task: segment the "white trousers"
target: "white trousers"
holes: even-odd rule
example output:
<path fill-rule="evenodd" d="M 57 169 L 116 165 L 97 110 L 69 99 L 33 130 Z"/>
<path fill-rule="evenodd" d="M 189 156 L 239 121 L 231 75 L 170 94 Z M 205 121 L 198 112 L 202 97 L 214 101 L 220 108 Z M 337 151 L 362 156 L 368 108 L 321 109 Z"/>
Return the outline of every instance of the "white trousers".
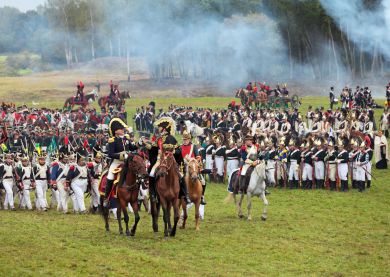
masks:
<path fill-rule="evenodd" d="M 329 180 L 333 182 L 336 181 L 336 164 L 329 164 L 328 167 L 328 172 L 327 172 Z"/>
<path fill-rule="evenodd" d="M 312 165 L 308 164 L 309 163 L 304 163 L 303 169 L 302 172 L 302 180 L 305 181 L 309 180 L 312 181 L 313 177 L 313 169 Z"/>
<path fill-rule="evenodd" d="M 47 208 L 46 197 L 47 184 L 47 180 L 36 180 L 36 208 L 39 209 L 45 209 Z"/>
<path fill-rule="evenodd" d="M 366 177 L 368 181 L 371 181 L 371 176 L 372 178 L 371 174 L 372 164 L 370 160 L 365 166 L 366 166 L 366 172 L 367 170 L 366 175 Z"/>
<path fill-rule="evenodd" d="M 23 180 L 23 194 L 21 200 L 21 206 L 22 208 L 26 208 L 30 210 L 32 209 L 32 207 L 30 195 L 31 181 L 29 180 Z"/>
<path fill-rule="evenodd" d="M 57 208 L 60 202 L 60 194 L 58 189 L 56 190 L 52 188 L 51 191 L 52 195 L 51 193 L 51 206 L 53 207 L 57 206 Z M 47 202 L 45 197 L 46 205 L 47 207 Z"/>
<path fill-rule="evenodd" d="M 124 164 L 124 162 L 116 159 L 114 159 L 109 168 L 108 174 L 107 175 L 107 179 L 110 180 L 114 180 L 114 173 L 112 171 L 119 166 Z"/>
<path fill-rule="evenodd" d="M 70 198 L 68 190 L 65 190 L 65 179 L 59 179 L 61 180 L 57 181 L 57 185 L 59 196 L 59 200 L 57 208 L 57 211 L 63 211 L 65 214 L 68 210 L 68 202 Z"/>
<path fill-rule="evenodd" d="M 348 179 L 348 163 L 342 163 L 338 164 L 338 173 L 340 180 L 345 181 L 349 180 Z"/>
<path fill-rule="evenodd" d="M 266 172 L 266 179 L 268 184 L 275 184 L 275 170 L 276 162 L 273 160 L 269 160 L 267 161 Z"/>
<path fill-rule="evenodd" d="M 86 179 L 78 179 L 74 181 L 72 181 L 71 186 L 74 193 L 77 204 L 77 207 L 73 207 L 76 212 L 82 212 L 86 210 L 84 200 L 84 194 L 87 188 L 88 182 Z"/>
<path fill-rule="evenodd" d="M 100 196 L 98 188 L 99 179 L 93 179 L 91 186 L 91 207 L 98 207 L 100 200 Z"/>
<path fill-rule="evenodd" d="M 215 160 L 217 172 L 217 175 L 222 176 L 223 176 L 224 172 L 224 157 L 219 156 L 215 156 Z"/>
<path fill-rule="evenodd" d="M 322 161 L 316 161 L 314 162 L 315 172 L 315 179 L 320 180 L 324 180 L 325 171 L 324 162 Z"/>
<path fill-rule="evenodd" d="M 3 185 L 6 193 L 4 203 L 4 209 L 8 209 L 8 205 L 10 209 L 14 208 L 14 200 L 13 189 L 14 183 L 13 179 L 4 179 L 3 181 Z"/>
<path fill-rule="evenodd" d="M 207 169 L 212 170 L 213 168 L 213 161 L 212 156 L 211 154 L 207 154 L 206 156 L 205 163 L 205 169 Z"/>
<path fill-rule="evenodd" d="M 239 160 L 237 159 L 233 159 L 235 160 L 227 160 L 227 175 L 229 179 L 233 171 L 239 167 Z"/>
<path fill-rule="evenodd" d="M 365 174 L 366 176 L 365 167 L 367 165 L 359 165 L 358 167 L 357 165 L 356 172 L 356 179 L 354 180 L 359 181 L 363 181 L 364 183 L 365 179 Z"/>
<path fill-rule="evenodd" d="M 292 161 L 290 162 L 289 173 L 289 181 L 294 180 L 298 181 L 299 179 L 298 169 L 299 169 L 298 163 L 296 161 Z"/>

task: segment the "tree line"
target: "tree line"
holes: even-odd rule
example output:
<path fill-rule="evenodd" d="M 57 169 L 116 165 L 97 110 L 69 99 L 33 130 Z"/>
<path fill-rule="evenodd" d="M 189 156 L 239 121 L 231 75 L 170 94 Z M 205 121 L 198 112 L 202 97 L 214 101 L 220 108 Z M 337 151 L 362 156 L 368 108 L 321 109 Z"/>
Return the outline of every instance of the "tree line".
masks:
<path fill-rule="evenodd" d="M 155 79 L 170 78 L 193 78 L 210 79 L 219 77 L 223 70 L 218 66 L 229 59 L 229 66 L 237 63 L 237 59 L 244 59 L 250 73 L 256 75 L 256 70 L 263 66 L 263 73 L 269 67 L 256 60 L 266 60 L 261 53 L 267 43 L 282 44 L 286 56 L 275 68 L 273 74 L 296 78 L 304 75 L 317 80 L 333 78 L 338 79 L 347 74 L 355 78 L 361 78 L 384 75 L 390 64 L 384 55 L 375 49 L 368 51 L 350 39 L 349 31 L 352 26 L 338 24 L 326 14 L 319 1 L 281 0 L 163 0 L 159 1 L 147 0 L 47 0 L 46 4 L 32 11 L 22 12 L 14 8 L 5 7 L 0 9 L 0 53 L 17 53 L 26 51 L 40 55 L 42 61 L 74 67 L 79 63 L 102 57 L 116 56 L 125 58 L 130 73 L 129 62 L 132 56 L 146 56 L 151 77 Z M 210 31 L 210 25 L 221 23 L 222 29 L 214 28 L 218 32 L 235 24 L 239 33 L 241 26 L 237 22 L 245 21 L 245 27 L 250 26 L 251 30 L 261 30 L 272 19 L 277 23 L 277 34 L 283 38 L 281 42 L 262 41 L 262 37 L 254 38 L 255 42 L 249 41 L 251 51 L 233 59 L 234 53 L 246 48 L 232 49 L 224 46 L 236 43 L 233 39 L 218 48 L 207 51 L 207 44 L 213 45 L 221 42 L 212 40 L 216 33 L 202 34 L 202 28 Z M 379 6 L 380 0 L 364 0 L 364 4 L 369 10 Z M 203 39 L 202 50 L 196 47 Z M 194 38 L 184 39 L 192 34 Z M 255 60 L 253 64 L 249 61 Z"/>

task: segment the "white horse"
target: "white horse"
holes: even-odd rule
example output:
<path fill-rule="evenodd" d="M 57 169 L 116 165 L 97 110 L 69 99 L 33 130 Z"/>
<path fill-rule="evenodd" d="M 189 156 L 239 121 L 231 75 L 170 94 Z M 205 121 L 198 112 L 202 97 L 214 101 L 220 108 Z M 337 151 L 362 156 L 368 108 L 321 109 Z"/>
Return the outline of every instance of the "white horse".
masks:
<path fill-rule="evenodd" d="M 184 122 L 186 126 L 187 131 L 190 133 L 192 137 L 197 137 L 203 135 L 204 135 L 204 128 L 201 127 L 196 124 L 191 122 L 192 121 L 186 120 Z"/>
<path fill-rule="evenodd" d="M 251 214 L 251 207 L 252 205 L 251 200 L 252 196 L 257 196 L 263 200 L 264 205 L 263 212 L 261 218 L 264 222 L 267 218 L 267 214 L 268 200 L 266 199 L 265 192 L 266 186 L 265 182 L 266 178 L 266 165 L 264 161 L 261 161 L 255 168 L 252 173 L 250 179 L 249 184 L 247 190 L 247 205 L 248 215 L 247 219 L 250 220 L 252 219 Z M 244 194 L 242 194 L 238 203 L 239 215 L 242 218 L 242 205 Z"/>

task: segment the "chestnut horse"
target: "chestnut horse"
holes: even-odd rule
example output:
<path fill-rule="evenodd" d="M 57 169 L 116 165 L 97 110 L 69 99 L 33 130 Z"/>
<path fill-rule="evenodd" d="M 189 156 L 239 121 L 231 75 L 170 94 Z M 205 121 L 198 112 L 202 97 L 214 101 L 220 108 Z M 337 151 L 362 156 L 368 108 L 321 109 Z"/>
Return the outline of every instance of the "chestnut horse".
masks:
<path fill-rule="evenodd" d="M 172 153 L 166 152 L 162 154 L 161 161 L 156 173 L 156 189 L 159 196 L 160 204 L 163 210 L 164 230 L 164 234 L 166 238 L 169 235 L 173 237 L 176 233 L 177 224 L 179 219 L 179 192 L 180 188 L 179 183 L 179 173 L 176 162 L 174 158 Z M 174 213 L 174 223 L 173 228 L 171 228 L 170 213 L 171 207 L 173 207 Z"/>
<path fill-rule="evenodd" d="M 123 170 L 127 169 L 127 172 L 125 173 L 124 180 L 122 184 L 118 184 L 117 193 L 117 197 L 119 206 L 117 209 L 117 217 L 119 229 L 119 233 L 123 235 L 123 230 L 121 220 L 121 212 L 123 211 L 126 228 L 126 236 L 134 236 L 136 231 L 137 225 L 140 219 L 139 213 L 138 198 L 139 193 L 141 184 L 145 189 L 147 185 L 148 175 L 146 169 L 145 163 L 143 158 L 138 155 L 130 154 L 130 157 L 126 161 Z M 135 221 L 132 227 L 131 231 L 129 231 L 129 217 L 127 211 L 127 206 L 129 202 L 134 212 Z M 101 201 L 102 213 L 105 221 L 105 225 L 106 231 L 109 231 L 108 214 L 109 216 L 109 208 L 103 208 L 103 198 L 102 196 Z"/>
<path fill-rule="evenodd" d="M 190 199 L 195 205 L 195 223 L 196 221 L 195 227 L 196 231 L 199 231 L 199 210 L 202 194 L 202 185 L 198 177 L 199 173 L 199 165 L 197 159 L 192 159 L 188 162 L 187 166 L 185 178 L 185 182 L 187 186 Z M 188 217 L 187 210 L 187 206 L 184 200 L 182 200 L 183 215 L 183 219 L 181 227 L 183 230 L 185 227 L 186 221 Z"/>

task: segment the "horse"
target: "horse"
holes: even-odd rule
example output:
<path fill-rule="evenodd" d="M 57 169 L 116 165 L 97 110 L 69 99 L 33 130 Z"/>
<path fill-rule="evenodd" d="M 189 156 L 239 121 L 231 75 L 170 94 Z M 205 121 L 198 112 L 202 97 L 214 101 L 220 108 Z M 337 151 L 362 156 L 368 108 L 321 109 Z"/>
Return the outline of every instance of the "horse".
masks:
<path fill-rule="evenodd" d="M 196 231 L 199 231 L 199 210 L 202 194 L 202 185 L 198 177 L 199 173 L 199 165 L 197 160 L 193 158 L 189 161 L 187 165 L 187 169 L 185 177 L 185 182 L 187 186 L 190 199 L 195 205 L 195 223 L 196 221 L 195 227 Z M 182 200 L 183 218 L 181 229 L 185 228 L 186 221 L 188 217 L 187 210 L 187 206 L 184 200 Z"/>
<path fill-rule="evenodd" d="M 98 104 L 100 107 L 101 108 L 105 108 L 106 106 L 115 105 L 119 110 L 125 103 L 125 99 L 127 99 L 131 98 L 130 93 L 129 91 L 123 91 L 119 93 L 119 97 L 117 99 L 113 99 L 108 96 L 104 96 L 99 98 L 98 100 Z"/>
<path fill-rule="evenodd" d="M 251 213 L 251 196 L 259 196 L 263 201 L 265 206 L 263 212 L 262 217 L 261 217 L 263 221 L 267 219 L 267 211 L 268 201 L 266 198 L 265 193 L 266 183 L 265 185 L 266 175 L 266 166 L 264 161 L 261 161 L 254 169 L 250 176 L 248 188 L 246 190 L 247 199 L 248 203 L 247 205 L 248 213 L 248 220 L 252 220 Z M 240 171 L 236 169 L 232 174 L 229 181 L 229 185 L 233 191 L 234 204 L 235 202 L 239 218 L 243 218 L 242 205 L 243 200 L 244 196 L 244 192 L 240 196 L 240 198 L 237 202 L 236 196 L 239 192 L 239 187 Z"/>
<path fill-rule="evenodd" d="M 126 236 L 134 236 L 136 231 L 137 225 L 140 219 L 139 213 L 138 198 L 139 193 L 141 184 L 145 189 L 147 185 L 146 180 L 148 180 L 148 175 L 146 170 L 146 166 L 143 158 L 135 154 L 131 154 L 129 158 L 125 162 L 124 166 L 122 170 L 128 171 L 123 174 L 123 183 L 118 184 L 117 191 L 117 197 L 119 205 L 117 209 L 117 217 L 119 229 L 119 233 L 123 235 L 123 230 L 121 220 L 121 212 L 123 211 L 126 228 Z M 127 206 L 129 202 L 134 212 L 135 221 L 130 232 L 128 224 L 129 222 L 129 217 L 127 211 Z M 109 225 L 108 220 L 109 212 L 109 208 L 103 208 L 103 197 L 101 197 L 102 214 L 104 218 L 105 222 L 105 227 L 106 231 L 109 231 Z"/>
<path fill-rule="evenodd" d="M 87 107 L 90 103 L 94 102 L 98 97 L 98 93 L 95 89 L 89 93 L 85 94 L 82 102 L 78 101 L 76 101 L 76 97 L 74 96 L 67 98 L 64 104 L 64 108 L 67 109 L 71 109 L 74 107 L 72 106 L 79 105 L 83 107 L 83 108 Z"/>
<path fill-rule="evenodd" d="M 177 167 L 177 165 L 172 153 L 163 152 L 162 155 L 161 161 L 156 173 L 156 189 L 159 196 L 161 206 L 163 210 L 164 228 L 164 233 L 165 237 L 170 236 L 174 237 L 176 233 L 177 224 L 179 219 L 179 206 L 180 202 L 179 197 L 179 192 L 180 188 L 179 183 L 179 173 Z M 173 228 L 171 228 L 170 213 L 171 207 L 173 207 L 174 213 L 174 223 Z"/>

